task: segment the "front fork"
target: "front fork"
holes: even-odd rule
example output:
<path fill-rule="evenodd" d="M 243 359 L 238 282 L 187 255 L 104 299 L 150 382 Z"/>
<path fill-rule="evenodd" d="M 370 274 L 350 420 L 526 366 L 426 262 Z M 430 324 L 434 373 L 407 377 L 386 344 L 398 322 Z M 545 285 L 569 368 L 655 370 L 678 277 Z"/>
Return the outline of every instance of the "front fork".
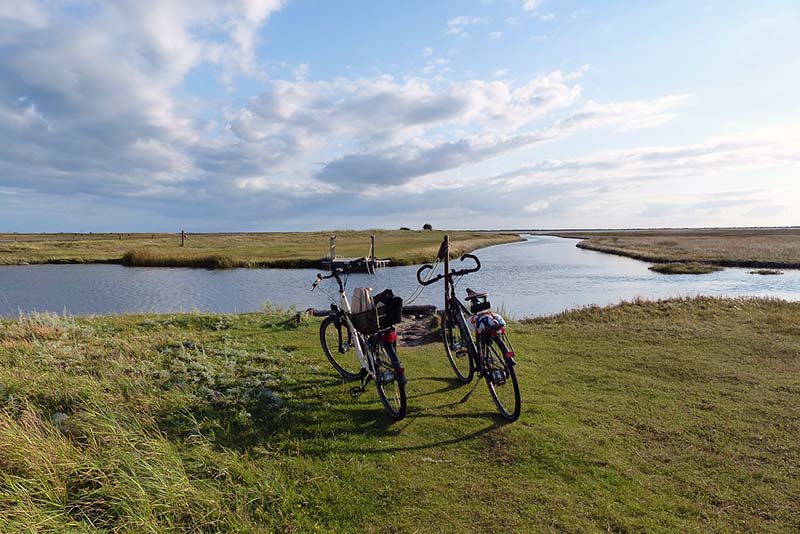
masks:
<path fill-rule="evenodd" d="M 369 366 L 361 344 L 359 336 L 356 330 L 350 325 L 345 317 L 342 313 L 337 313 L 334 317 L 334 323 L 337 329 L 339 340 L 339 346 L 342 346 L 344 339 L 342 332 L 342 327 L 349 329 L 351 333 L 351 342 L 357 357 L 363 370 L 371 370 Z"/>

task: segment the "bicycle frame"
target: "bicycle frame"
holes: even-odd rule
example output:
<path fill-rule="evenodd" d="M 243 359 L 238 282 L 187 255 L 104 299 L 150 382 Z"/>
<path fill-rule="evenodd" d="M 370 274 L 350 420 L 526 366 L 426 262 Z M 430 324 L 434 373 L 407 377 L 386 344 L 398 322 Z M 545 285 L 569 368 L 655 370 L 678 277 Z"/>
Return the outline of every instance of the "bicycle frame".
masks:
<path fill-rule="evenodd" d="M 355 334 L 352 340 L 356 355 L 363 368 L 367 370 L 374 378 L 374 369 L 372 369 L 372 362 L 367 360 L 362 347 L 362 339 L 361 335 L 354 327 L 350 318 L 351 308 L 343 286 L 340 286 L 339 297 L 339 302 L 338 309 L 342 311 L 336 315 L 339 323 L 343 317 L 350 331 Z M 341 343 L 341 329 L 339 325 L 339 335 Z"/>
<path fill-rule="evenodd" d="M 343 318 L 346 323 L 346 326 L 353 335 L 351 340 L 357 357 L 363 369 L 367 370 L 366 371 L 369 378 L 376 379 L 376 373 L 375 362 L 370 350 L 364 350 L 368 347 L 369 341 L 369 337 L 358 331 L 354 326 L 351 319 L 352 309 L 346 295 L 346 290 L 338 275 L 338 274 L 331 275 L 336 279 L 339 289 L 339 304 L 335 308 L 334 320 L 337 327 L 339 338 L 339 343 L 341 346 L 342 340 L 341 322 Z M 318 277 L 318 282 L 322 279 Z"/>
<path fill-rule="evenodd" d="M 454 284 L 446 282 L 446 285 L 449 286 L 450 295 L 446 295 L 445 302 L 445 314 L 449 315 L 453 310 L 453 303 L 456 307 L 455 309 L 460 311 L 466 322 L 472 315 L 470 311 L 466 307 L 456 296 Z M 467 351 L 471 359 L 477 364 L 478 362 L 478 353 L 476 341 L 473 337 L 470 329 L 470 334 L 467 338 Z M 453 339 L 452 332 L 449 332 L 450 336 L 450 339 Z M 444 279 L 449 281 L 449 278 Z"/>

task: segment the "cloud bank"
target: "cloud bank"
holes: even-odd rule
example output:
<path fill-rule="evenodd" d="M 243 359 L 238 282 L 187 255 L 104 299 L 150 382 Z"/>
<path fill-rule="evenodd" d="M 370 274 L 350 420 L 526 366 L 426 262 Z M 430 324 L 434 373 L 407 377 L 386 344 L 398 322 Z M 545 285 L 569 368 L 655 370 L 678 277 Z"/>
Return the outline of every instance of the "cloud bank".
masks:
<path fill-rule="evenodd" d="M 380 225 L 383 217 L 409 215 L 375 193 L 388 189 L 409 195 L 420 218 L 435 216 L 458 227 L 468 225 L 464 215 L 487 216 L 500 206 L 465 199 L 458 209 L 452 207 L 452 188 L 458 187 L 463 200 L 491 182 L 503 195 L 502 204 L 530 217 L 578 212 L 583 198 L 610 188 L 656 178 L 676 179 L 758 166 L 798 165 L 796 137 L 745 136 L 680 147 L 654 147 L 593 154 L 589 157 L 555 160 L 542 157 L 545 145 L 593 131 L 627 132 L 660 126 L 673 120 L 690 97 L 683 95 L 657 95 L 643 100 L 597 101 L 584 98 L 585 66 L 573 72 L 554 70 L 528 78 L 512 78 L 505 68 L 486 80 L 474 75 L 454 80 L 440 75 L 448 60 L 426 47 L 421 54 L 429 68 L 401 76 L 311 78 L 308 65 L 296 65 L 292 77 L 269 77 L 257 49 L 271 15 L 284 8 L 283 0 L 250 0 L 175 2 L 131 0 L 108 3 L 31 1 L 18 6 L 0 5 L 0 211 L 6 212 L 5 225 L 36 219 L 25 203 L 52 209 L 66 201 L 65 219 L 94 221 L 89 213 L 100 208 L 134 214 L 151 214 L 154 226 L 190 219 L 207 229 L 250 229 L 295 224 L 298 211 L 304 213 L 304 224 L 319 225 L 344 208 L 360 214 L 351 224 Z M 257 81 L 258 91 L 251 97 L 211 97 L 193 92 L 188 80 L 198 76 L 234 95 L 239 80 Z M 486 17 L 458 16 L 445 21 L 445 34 L 457 36 L 491 21 Z M 515 170 L 498 173 L 474 170 L 503 158 L 523 155 L 528 163 Z M 542 3 L 525 1 L 522 8 L 535 12 Z M 98 215 L 93 225 L 109 220 Z"/>

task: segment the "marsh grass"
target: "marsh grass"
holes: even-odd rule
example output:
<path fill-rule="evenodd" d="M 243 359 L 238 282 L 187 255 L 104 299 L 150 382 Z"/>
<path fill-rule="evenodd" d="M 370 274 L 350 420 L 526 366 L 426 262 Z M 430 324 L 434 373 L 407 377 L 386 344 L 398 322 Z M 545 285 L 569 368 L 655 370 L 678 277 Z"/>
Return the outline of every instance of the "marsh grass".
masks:
<path fill-rule="evenodd" d="M 559 232 L 552 235 L 583 239 L 576 245 L 581 248 L 625 256 L 654 263 L 687 262 L 710 263 L 725 267 L 740 267 L 774 269 L 789 268 L 800 269 L 800 228 L 768 229 L 677 229 L 585 232 Z"/>
<path fill-rule="evenodd" d="M 784 274 L 782 271 L 774 269 L 759 269 L 755 270 L 749 271 L 749 274 L 762 275 L 780 275 Z"/>
<path fill-rule="evenodd" d="M 34 315 L 0 322 L 0 532 L 489 532 L 698 532 L 792 532 L 800 529 L 800 412 L 800 304 L 774 300 L 695 298 L 650 302 L 639 299 L 609 307 L 588 307 L 550 317 L 513 322 L 507 327 L 515 349 L 523 402 L 522 418 L 511 426 L 500 423 L 485 387 L 480 387 L 465 405 L 458 402 L 468 386 L 457 385 L 438 341 L 400 352 L 409 377 L 409 415 L 402 423 L 390 423 L 372 389 L 355 400 L 320 352 L 317 318 L 295 326 L 280 325 L 286 311 L 267 306 L 264 312 L 240 315 L 139 315 L 89 318 Z"/>
<path fill-rule="evenodd" d="M 134 267 L 183 267 L 213 269 L 229 269 L 251 267 L 250 263 L 239 260 L 235 260 L 228 256 L 215 255 L 205 256 L 170 256 L 163 252 L 159 252 L 151 250 L 142 249 L 126 252 L 122 257 L 120 263 L 125 266 Z"/>
<path fill-rule="evenodd" d="M 377 257 L 390 259 L 392 265 L 408 265 L 433 260 L 446 231 L 396 231 L 382 230 L 360 231 L 336 230 L 328 232 L 286 233 L 195 234 L 190 234 L 185 247 L 180 247 L 180 236 L 167 234 L 42 234 L 18 235 L 19 241 L 14 243 L 0 243 L 0 264 L 37 263 L 118 263 L 131 266 L 166 267 L 190 267 L 214 269 L 235 268 L 306 268 L 319 267 L 321 258 L 329 254 L 329 237 L 333 234 L 337 235 L 337 255 L 349 257 L 362 257 L 369 252 L 371 234 L 376 234 Z M 450 231 L 452 255 L 461 254 L 491 245 L 516 241 L 520 239 L 518 234 Z M 0 239 L 7 238 L 11 234 L 0 234 Z"/>
<path fill-rule="evenodd" d="M 672 275 L 688 274 L 693 275 L 707 274 L 723 270 L 723 268 L 717 265 L 694 262 L 671 262 L 669 263 L 650 265 L 649 270 L 663 274 Z"/>

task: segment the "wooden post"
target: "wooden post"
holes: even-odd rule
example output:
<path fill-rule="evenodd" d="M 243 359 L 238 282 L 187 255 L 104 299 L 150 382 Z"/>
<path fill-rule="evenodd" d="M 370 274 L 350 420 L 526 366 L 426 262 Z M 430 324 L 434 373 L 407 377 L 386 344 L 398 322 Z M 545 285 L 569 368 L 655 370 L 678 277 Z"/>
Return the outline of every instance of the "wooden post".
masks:
<path fill-rule="evenodd" d="M 370 261 L 374 262 L 376 258 L 375 249 L 375 234 L 372 234 L 371 237 L 370 259 Z"/>
<path fill-rule="evenodd" d="M 330 256 L 331 260 L 335 259 L 336 257 L 336 252 L 335 248 L 336 244 L 336 236 L 334 235 L 330 237 Z"/>
<path fill-rule="evenodd" d="M 181 233 L 181 245 L 179 246 L 184 247 L 185 245 L 185 243 L 186 235 L 184 230 L 182 230 Z"/>

